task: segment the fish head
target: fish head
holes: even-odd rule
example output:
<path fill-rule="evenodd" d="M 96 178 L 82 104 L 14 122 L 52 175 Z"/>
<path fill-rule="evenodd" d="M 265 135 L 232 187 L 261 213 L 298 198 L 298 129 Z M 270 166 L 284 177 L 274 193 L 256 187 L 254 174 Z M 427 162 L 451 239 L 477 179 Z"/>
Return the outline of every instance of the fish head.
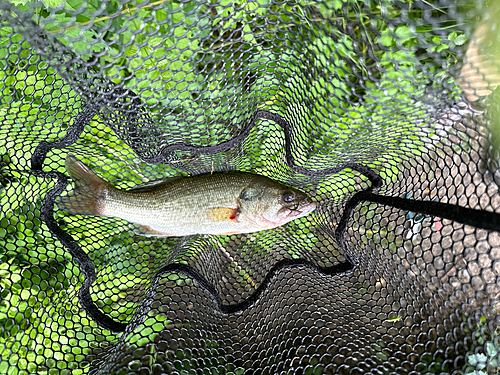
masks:
<path fill-rule="evenodd" d="M 279 226 L 308 214 L 316 209 L 317 203 L 304 193 L 298 190 L 275 182 L 271 180 L 265 180 L 253 183 L 243 189 L 238 198 L 238 207 L 241 215 L 257 226 L 263 229 L 267 229 Z"/>

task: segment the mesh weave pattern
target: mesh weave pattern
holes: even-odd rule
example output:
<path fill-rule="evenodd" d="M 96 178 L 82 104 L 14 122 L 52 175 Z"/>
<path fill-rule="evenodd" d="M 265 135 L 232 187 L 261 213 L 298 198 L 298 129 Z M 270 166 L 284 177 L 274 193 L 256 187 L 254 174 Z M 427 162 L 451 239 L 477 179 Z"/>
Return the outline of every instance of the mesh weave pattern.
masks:
<path fill-rule="evenodd" d="M 281 2 L 272 0 L 161 0 L 154 2 L 110 0 L 13 0 L 0 2 L 0 374 L 340 374 L 497 373 L 500 367 L 500 195 L 499 93 L 495 90 L 500 80 L 497 26 L 500 5 L 490 2 L 319 0 Z M 71 153 L 114 186 L 127 190 L 157 179 L 233 170 L 261 174 L 306 192 L 319 206 L 312 214 L 271 230 L 241 235 L 158 238 L 138 235 L 132 224 L 118 218 L 70 214 L 58 208 L 58 197 L 75 188 L 63 161 Z"/>

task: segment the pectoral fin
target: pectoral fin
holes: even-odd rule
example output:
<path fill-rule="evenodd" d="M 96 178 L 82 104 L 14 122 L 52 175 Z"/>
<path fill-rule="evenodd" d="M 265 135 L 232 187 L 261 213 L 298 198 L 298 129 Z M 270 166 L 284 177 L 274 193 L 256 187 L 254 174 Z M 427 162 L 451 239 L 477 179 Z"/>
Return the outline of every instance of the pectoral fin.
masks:
<path fill-rule="evenodd" d="M 238 222 L 239 209 L 238 211 L 238 209 L 223 207 L 217 207 L 213 208 L 209 208 L 207 212 L 208 216 L 211 220 L 218 221 L 231 221 Z"/>

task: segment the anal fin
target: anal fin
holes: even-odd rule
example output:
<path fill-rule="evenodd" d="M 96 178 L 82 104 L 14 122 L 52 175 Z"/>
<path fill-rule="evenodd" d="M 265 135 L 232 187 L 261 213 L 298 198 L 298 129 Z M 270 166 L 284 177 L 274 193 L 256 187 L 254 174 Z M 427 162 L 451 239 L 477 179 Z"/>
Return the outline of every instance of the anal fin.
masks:
<path fill-rule="evenodd" d="M 136 225 L 137 230 L 138 234 L 143 235 L 147 237 L 176 237 L 176 235 L 168 233 L 158 231 L 146 225 Z"/>
<path fill-rule="evenodd" d="M 219 233 L 216 235 L 228 235 L 239 234 L 242 232 L 240 231 L 229 231 L 231 232 Z"/>

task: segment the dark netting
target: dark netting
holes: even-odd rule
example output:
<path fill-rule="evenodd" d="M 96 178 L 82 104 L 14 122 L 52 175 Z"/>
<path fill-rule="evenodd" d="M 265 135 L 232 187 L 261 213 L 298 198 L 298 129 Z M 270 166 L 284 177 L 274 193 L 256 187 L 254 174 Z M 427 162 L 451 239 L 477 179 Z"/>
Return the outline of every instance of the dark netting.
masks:
<path fill-rule="evenodd" d="M 500 366 L 500 169 L 500 93 L 495 90 L 500 81 L 500 3 L 485 1 L 298 0 L 282 2 L 271 0 L 43 0 L 1 0 L 0 8 L 0 374 L 337 374 L 498 373 Z M 57 202 L 76 187 L 64 164 L 70 153 L 111 184 L 125 190 L 169 176 L 189 176 L 235 170 L 263 175 L 307 193 L 319 205 L 313 213 L 273 229 L 244 234 L 177 237 L 143 236 L 132 223 L 113 217 L 77 215 L 61 209 Z M 200 215 L 195 206 L 184 215 Z"/>

